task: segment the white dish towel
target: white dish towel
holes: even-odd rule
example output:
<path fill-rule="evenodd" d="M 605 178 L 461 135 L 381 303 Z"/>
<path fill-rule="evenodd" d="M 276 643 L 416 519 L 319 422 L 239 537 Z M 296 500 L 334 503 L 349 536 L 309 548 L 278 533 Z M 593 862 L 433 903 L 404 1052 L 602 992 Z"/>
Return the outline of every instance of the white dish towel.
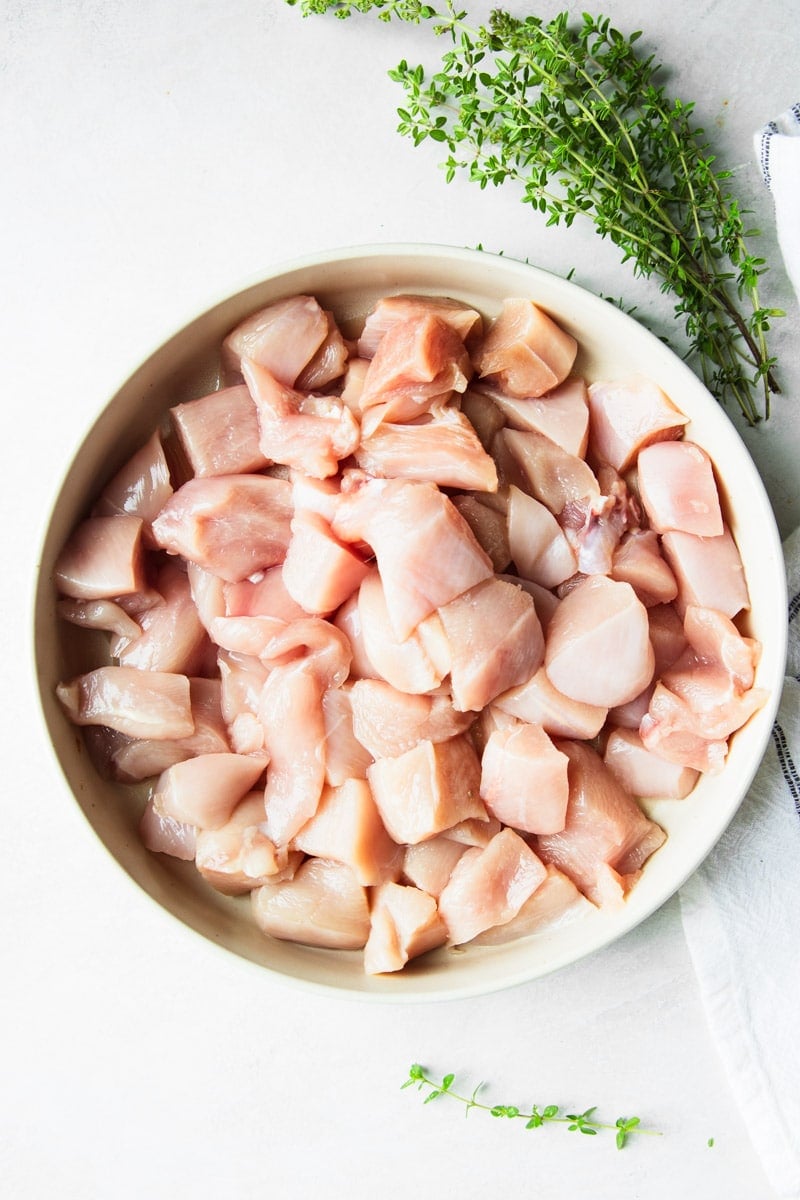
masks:
<path fill-rule="evenodd" d="M 789 589 L 789 650 L 783 695 L 766 755 L 747 798 L 717 847 L 680 892 L 683 925 L 710 1028 L 744 1119 L 773 1189 L 783 1200 L 800 1200 L 800 528 L 784 543 Z M 800 297 L 800 102 L 756 134 L 755 145 L 764 178 L 774 197 L 777 234 L 789 276 Z"/>

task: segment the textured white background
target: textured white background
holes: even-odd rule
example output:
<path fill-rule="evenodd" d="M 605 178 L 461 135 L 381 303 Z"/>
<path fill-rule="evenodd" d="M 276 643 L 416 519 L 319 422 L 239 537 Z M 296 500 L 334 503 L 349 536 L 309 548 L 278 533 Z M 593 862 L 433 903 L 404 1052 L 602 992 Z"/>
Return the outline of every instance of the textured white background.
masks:
<path fill-rule="evenodd" d="M 708 1038 L 681 929 L 677 899 L 614 947 L 551 978 L 484 999 L 406 1008 L 377 1006 L 295 992 L 216 952 L 156 910 L 105 855 L 69 798 L 40 732 L 27 631 L 37 549 L 58 482 L 90 419 L 143 357 L 196 311 L 278 261 L 322 248 L 377 241 L 445 242 L 505 251 L 631 303 L 660 334 L 673 331 L 672 307 L 653 284 L 638 282 L 589 228 L 550 231 L 511 194 L 443 181 L 434 147 L 417 149 L 394 134 L 399 93 L 385 73 L 400 57 L 431 59 L 430 38 L 418 31 L 366 21 L 305 20 L 277 0 L 138 0 L 6 0 L 0 10 L 0 111 L 2 115 L 0 341 L 6 429 L 2 473 L 3 600 L 0 650 L 4 667 L 0 1033 L 0 1180 L 14 1200 L 296 1196 L 516 1195 L 767 1200 L 771 1194 Z M 775 252 L 770 198 L 758 179 L 752 132 L 798 97 L 798 38 L 789 0 L 695 0 L 643 7 L 632 0 L 609 0 L 602 8 L 625 31 L 644 25 L 647 46 L 672 67 L 669 90 L 698 102 L 697 113 L 764 235 L 760 247 L 774 263 L 764 298 L 790 312 L 775 340 L 786 390 L 769 425 L 745 434 L 786 534 L 800 516 L 796 469 L 800 456 L 798 314 Z M 447 1101 L 423 1108 L 416 1093 L 398 1089 L 413 1060 L 460 1073 L 468 1088 L 483 1078 L 493 1101 L 597 1105 L 610 1117 L 634 1111 L 664 1132 L 617 1154 L 610 1138 L 580 1139 L 556 1129 L 533 1133 L 474 1114 L 467 1120 Z"/>

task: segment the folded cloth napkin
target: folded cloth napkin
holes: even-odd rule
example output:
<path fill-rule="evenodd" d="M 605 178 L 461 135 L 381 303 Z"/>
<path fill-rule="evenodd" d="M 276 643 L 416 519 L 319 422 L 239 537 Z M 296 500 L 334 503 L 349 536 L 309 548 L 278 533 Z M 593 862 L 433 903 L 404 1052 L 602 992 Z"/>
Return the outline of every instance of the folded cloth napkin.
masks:
<path fill-rule="evenodd" d="M 786 1200 L 800 1200 L 800 874 L 800 528 L 783 544 L 789 583 L 789 648 L 783 693 L 766 755 L 743 806 L 706 862 L 682 888 L 680 896 L 683 925 L 711 1032 L 755 1147 L 775 1193 Z M 800 297 L 800 102 L 756 134 L 755 143 L 765 182 L 774 197 L 777 234 L 789 276 Z"/>

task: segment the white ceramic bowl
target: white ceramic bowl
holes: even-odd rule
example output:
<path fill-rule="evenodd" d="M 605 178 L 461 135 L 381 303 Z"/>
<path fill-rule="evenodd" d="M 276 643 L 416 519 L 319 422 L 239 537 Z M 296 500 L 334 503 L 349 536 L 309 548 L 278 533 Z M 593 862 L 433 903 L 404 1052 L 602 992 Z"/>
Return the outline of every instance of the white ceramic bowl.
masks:
<path fill-rule="evenodd" d="M 462 997 L 500 989 L 550 972 L 604 946 L 639 923 L 671 897 L 712 848 L 744 798 L 768 741 L 784 669 L 786 593 L 780 543 L 769 501 L 755 467 L 733 425 L 690 370 L 665 345 L 614 306 L 553 275 L 498 255 L 439 246 L 391 245 L 338 250 L 284 266 L 205 311 L 156 350 L 105 406 L 77 451 L 56 497 L 42 552 L 35 613 L 35 643 L 43 713 L 55 752 L 75 801 L 115 860 L 164 910 L 207 939 L 276 976 L 306 987 L 348 993 L 375 1000 L 404 1001 Z M 492 317 L 505 297 L 525 295 L 536 301 L 579 340 L 576 370 L 590 379 L 642 372 L 653 378 L 691 419 L 686 434 L 706 448 L 717 467 L 726 514 L 743 556 L 752 605 L 744 630 L 764 644 L 756 684 L 770 689 L 771 699 L 734 738 L 722 774 L 703 777 L 689 799 L 652 803 L 648 813 L 666 829 L 669 839 L 651 860 L 621 912 L 596 911 L 558 929 L 502 946 L 438 950 L 390 977 L 364 975 L 361 954 L 316 949 L 265 938 L 251 922 L 248 898 L 233 900 L 217 894 L 185 863 L 145 851 L 136 832 L 142 801 L 128 789 L 99 778 L 91 765 L 79 731 L 70 725 L 53 696 L 56 683 L 94 665 L 86 634 L 57 619 L 51 573 L 58 550 L 110 475 L 146 440 L 166 407 L 209 391 L 215 384 L 215 357 L 222 337 L 244 316 L 278 297 L 301 292 L 314 294 L 344 322 L 359 320 L 381 294 L 408 291 L 456 296 Z M 211 958 L 209 970 L 219 969 L 219 959 Z"/>

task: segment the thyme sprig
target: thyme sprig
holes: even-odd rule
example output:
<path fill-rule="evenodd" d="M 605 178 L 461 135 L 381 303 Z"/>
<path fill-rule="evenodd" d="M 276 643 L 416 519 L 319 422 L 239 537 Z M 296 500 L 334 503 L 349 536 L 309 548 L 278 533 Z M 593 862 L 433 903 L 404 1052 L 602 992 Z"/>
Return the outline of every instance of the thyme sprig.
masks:
<path fill-rule="evenodd" d="M 438 1080 L 431 1077 L 422 1065 L 414 1064 L 409 1069 L 408 1077 L 400 1087 L 404 1089 L 413 1086 L 426 1093 L 424 1099 L 426 1104 L 443 1096 L 447 1096 L 465 1106 L 465 1115 L 474 1110 L 485 1112 L 493 1117 L 524 1121 L 525 1130 L 537 1129 L 549 1124 L 564 1125 L 569 1132 L 577 1132 L 589 1136 L 596 1136 L 601 1130 L 614 1132 L 617 1149 L 623 1149 L 633 1133 L 660 1136 L 659 1131 L 642 1127 L 639 1117 L 619 1117 L 613 1125 L 599 1120 L 595 1117 L 596 1105 L 578 1113 L 563 1113 L 557 1105 L 531 1106 L 529 1111 L 525 1111 L 514 1105 L 483 1103 L 476 1098 L 484 1085 L 480 1082 L 468 1096 L 453 1090 L 455 1079 L 454 1073 L 448 1073 Z"/>
<path fill-rule="evenodd" d="M 748 243 L 759 231 L 745 227 L 743 213 L 729 186 L 732 172 L 719 168 L 700 127 L 693 126 L 693 104 L 669 97 L 659 82 L 660 63 L 639 53 L 640 30 L 625 37 L 604 17 L 585 14 L 576 28 L 565 10 L 547 22 L 537 16 L 518 18 L 496 9 L 485 24 L 472 25 L 452 0 L 441 0 L 441 12 L 421 0 L 286 0 L 300 5 L 304 15 L 332 11 L 339 19 L 375 10 L 381 21 L 430 22 L 434 33 L 448 42 L 438 70 L 428 77 L 423 66 L 402 61 L 388 73 L 406 92 L 398 129 L 418 145 L 429 139 L 447 150 L 442 165 L 448 182 L 461 172 L 481 187 L 516 184 L 524 203 L 547 216 L 547 225 L 571 225 L 578 216 L 591 218 L 598 234 L 616 244 L 637 275 L 659 280 L 662 291 L 672 294 L 675 314 L 686 334 L 686 357 L 696 363 L 706 386 L 724 403 L 735 402 L 751 425 L 770 414 L 770 395 L 779 390 L 766 340 L 772 319 L 785 314 L 761 304 L 758 285 L 767 263 L 749 250 Z"/>

